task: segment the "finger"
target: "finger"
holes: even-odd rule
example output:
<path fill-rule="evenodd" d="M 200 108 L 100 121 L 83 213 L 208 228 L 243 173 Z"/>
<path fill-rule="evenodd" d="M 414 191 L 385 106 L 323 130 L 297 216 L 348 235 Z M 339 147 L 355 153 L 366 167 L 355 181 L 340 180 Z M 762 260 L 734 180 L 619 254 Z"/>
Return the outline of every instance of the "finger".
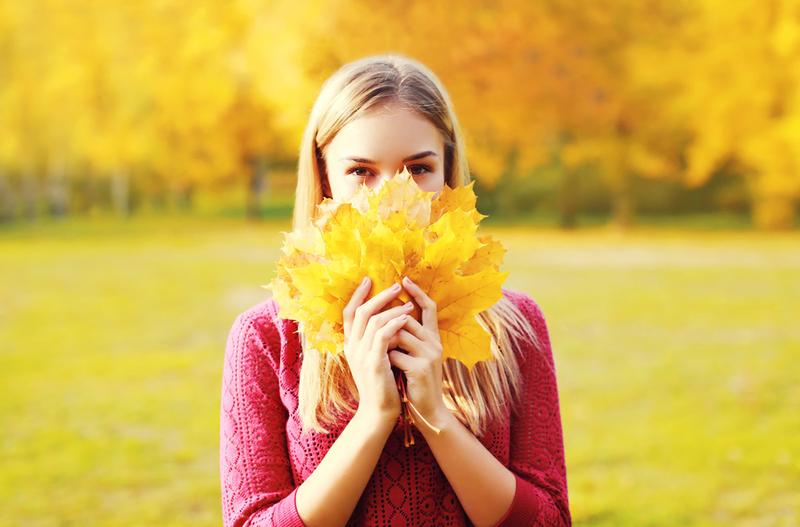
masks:
<path fill-rule="evenodd" d="M 391 364 L 396 367 L 405 372 L 412 371 L 418 367 L 417 361 L 419 360 L 407 354 L 395 349 L 388 352 L 388 357 Z"/>
<path fill-rule="evenodd" d="M 413 314 L 409 313 L 409 317 L 406 319 L 406 323 L 403 328 L 423 342 L 430 336 L 427 329 L 426 329 L 414 318 Z M 395 335 L 389 342 L 389 348 L 395 348 L 399 346 L 400 342 Z"/>
<path fill-rule="evenodd" d="M 371 288 L 371 280 L 365 276 L 361 283 L 357 286 L 350 299 L 343 311 L 343 324 L 345 338 L 349 335 L 352 328 L 353 319 L 355 315 L 356 308 L 363 303 Z"/>
<path fill-rule="evenodd" d="M 412 317 L 408 317 L 410 318 L 406 321 L 405 329 L 413 335 L 419 339 L 424 341 L 427 337 L 427 331 L 422 324 Z"/>
<path fill-rule="evenodd" d="M 422 310 L 422 325 L 426 328 L 433 332 L 438 332 L 438 325 L 436 305 L 433 299 L 428 296 L 423 290 L 408 277 L 406 276 L 403 280 L 404 287 L 415 300 Z"/>
<path fill-rule="evenodd" d="M 369 320 L 374 320 L 381 326 L 391 319 L 403 314 L 408 314 L 410 315 L 413 309 L 413 303 L 409 301 L 405 304 L 387 309 L 372 316 Z"/>
<path fill-rule="evenodd" d="M 402 287 L 397 283 L 376 294 L 373 298 L 356 307 L 351 329 L 351 333 L 355 338 L 362 339 L 369 318 L 376 313 L 401 292 Z"/>
<path fill-rule="evenodd" d="M 409 302 L 408 303 L 388 309 L 372 316 L 370 318 L 365 329 L 362 339 L 366 339 L 370 340 L 374 338 L 375 332 L 382 327 L 389 321 L 403 314 L 407 314 L 411 312 L 413 308 L 413 303 Z"/>
<path fill-rule="evenodd" d="M 377 330 L 374 337 L 371 341 L 373 344 L 373 349 L 378 352 L 385 353 L 388 349 L 388 343 L 395 334 L 404 324 L 408 316 L 406 313 L 390 320 L 382 327 Z"/>
<path fill-rule="evenodd" d="M 397 333 L 397 337 L 396 339 L 399 343 L 398 347 L 399 347 L 408 352 L 411 356 L 418 357 L 422 357 L 426 356 L 425 351 L 424 342 L 416 337 L 406 330 L 401 328 Z"/>

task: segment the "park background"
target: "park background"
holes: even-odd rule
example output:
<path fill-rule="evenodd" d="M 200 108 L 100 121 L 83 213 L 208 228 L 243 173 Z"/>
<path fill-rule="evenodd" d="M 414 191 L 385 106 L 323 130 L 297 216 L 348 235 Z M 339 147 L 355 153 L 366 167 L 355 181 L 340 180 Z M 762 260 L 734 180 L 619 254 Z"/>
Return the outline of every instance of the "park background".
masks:
<path fill-rule="evenodd" d="M 800 237 L 796 210 L 800 191 L 800 0 L 693 0 L 382 2 L 356 1 L 0 0 L 0 485 L 0 525 L 55 526 L 220 525 L 218 457 L 220 387 L 225 339 L 236 314 L 269 296 L 265 289 L 290 222 L 299 140 L 311 106 L 323 80 L 345 62 L 373 53 L 399 52 L 427 64 L 447 86 L 462 124 L 484 228 L 506 244 L 507 287 L 530 293 L 547 317 L 558 373 L 571 505 L 575 526 L 800 526 L 800 323 Z"/>

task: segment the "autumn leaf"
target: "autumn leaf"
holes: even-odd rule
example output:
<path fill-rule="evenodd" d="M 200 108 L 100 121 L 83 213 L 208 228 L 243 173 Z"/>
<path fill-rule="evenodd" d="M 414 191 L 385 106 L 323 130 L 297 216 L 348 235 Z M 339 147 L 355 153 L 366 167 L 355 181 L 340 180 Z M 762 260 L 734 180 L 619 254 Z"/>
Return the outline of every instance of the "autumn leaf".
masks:
<path fill-rule="evenodd" d="M 439 195 L 421 190 L 405 168 L 375 190 L 362 185 L 354 195 L 342 203 L 326 197 L 317 207 L 317 216 L 311 226 L 284 234 L 282 255 L 277 262 L 275 276 L 270 283 L 263 286 L 271 290 L 278 304 L 280 318 L 297 320 L 311 347 L 322 352 L 343 353 L 344 341 L 342 311 L 365 274 L 373 281 L 370 297 L 408 275 L 437 303 L 438 321 L 444 357 L 458 360 L 471 369 L 477 362 L 492 359 L 490 334 L 478 323 L 477 315 L 497 302 L 502 296 L 502 285 L 509 273 L 499 271 L 506 249 L 489 235 L 478 235 L 478 225 L 485 216 L 477 211 L 473 183 L 456 189 L 445 185 Z M 402 304 L 412 298 L 404 291 L 388 307 Z M 415 316 L 419 321 L 419 309 L 415 306 Z"/>

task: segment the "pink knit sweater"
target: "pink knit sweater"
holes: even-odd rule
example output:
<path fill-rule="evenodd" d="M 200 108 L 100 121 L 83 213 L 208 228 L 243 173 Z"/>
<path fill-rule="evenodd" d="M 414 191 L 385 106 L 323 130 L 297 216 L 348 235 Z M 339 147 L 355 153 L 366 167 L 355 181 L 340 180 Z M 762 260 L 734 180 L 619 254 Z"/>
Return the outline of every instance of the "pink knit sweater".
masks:
<path fill-rule="evenodd" d="M 324 435 L 311 430 L 302 434 L 298 411 L 298 384 L 302 353 L 296 321 L 280 319 L 275 301 L 270 299 L 249 308 L 236 318 L 228 336 L 225 354 L 221 404 L 220 461 L 223 518 L 225 527 L 255 526 L 305 527 L 296 509 L 296 489 L 314 471 L 347 423 Z M 516 475 L 516 489 L 512 504 L 497 526 L 571 526 L 557 381 L 547 326 L 539 305 L 526 294 L 503 289 L 503 294 L 520 306 L 536 330 L 541 350 L 526 341 L 518 351 L 523 383 L 523 406 L 495 421 L 479 439 L 491 453 Z M 421 434 L 415 430 L 415 444 L 405 448 L 400 420 L 386 443 L 372 475 L 347 525 L 384 527 L 403 526 L 455 527 L 473 525 Z"/>

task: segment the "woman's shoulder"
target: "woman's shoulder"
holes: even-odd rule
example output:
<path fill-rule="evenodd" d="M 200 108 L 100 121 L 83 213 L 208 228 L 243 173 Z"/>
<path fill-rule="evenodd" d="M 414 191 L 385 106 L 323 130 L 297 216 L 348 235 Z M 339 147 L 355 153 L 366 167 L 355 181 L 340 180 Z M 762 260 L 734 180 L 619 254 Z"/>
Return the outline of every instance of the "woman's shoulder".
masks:
<path fill-rule="evenodd" d="M 229 353 L 238 349 L 245 351 L 256 349 L 263 351 L 277 371 L 287 352 L 297 353 L 295 349 L 300 342 L 297 333 L 297 321 L 279 318 L 279 306 L 274 298 L 269 298 L 251 305 L 240 312 L 234 319 L 229 332 L 228 341 L 228 347 Z"/>
<path fill-rule="evenodd" d="M 528 293 L 514 289 L 502 288 L 502 293 L 505 298 L 513 303 L 520 311 L 532 324 L 537 325 L 544 324 L 544 315 L 538 302 Z M 534 328 L 538 331 L 539 328 Z"/>
<path fill-rule="evenodd" d="M 504 297 L 515 305 L 521 315 L 527 320 L 534 334 L 532 339 L 526 339 L 530 345 L 521 347 L 520 351 L 522 360 L 526 361 L 530 353 L 535 353 L 539 356 L 544 358 L 552 367 L 553 363 L 553 355 L 548 327 L 543 311 L 538 302 L 529 294 L 525 292 L 517 290 L 503 288 L 502 292 Z"/>
<path fill-rule="evenodd" d="M 279 306 L 274 298 L 268 298 L 249 306 L 242 310 L 236 317 L 234 321 L 236 323 L 248 325 L 253 325 L 261 327 L 268 326 L 277 326 L 280 322 L 285 320 L 279 318 Z"/>

